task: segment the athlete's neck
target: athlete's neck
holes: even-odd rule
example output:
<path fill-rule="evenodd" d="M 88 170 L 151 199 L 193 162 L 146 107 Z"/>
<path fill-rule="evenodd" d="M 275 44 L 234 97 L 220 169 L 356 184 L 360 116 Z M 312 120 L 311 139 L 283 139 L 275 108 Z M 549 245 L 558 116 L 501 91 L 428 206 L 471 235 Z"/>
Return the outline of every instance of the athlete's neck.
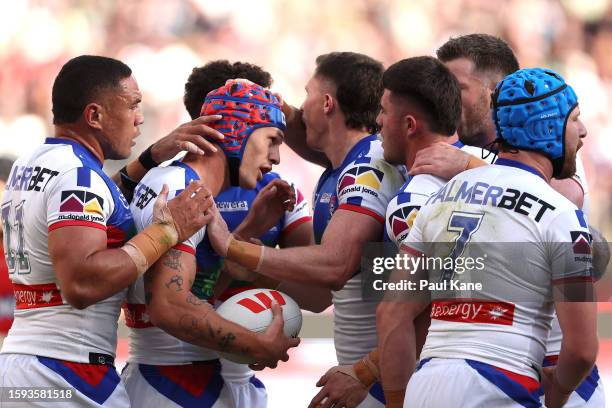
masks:
<path fill-rule="evenodd" d="M 452 144 L 458 141 L 458 136 L 455 134 L 451 136 L 447 136 L 434 133 L 426 133 L 419 136 L 408 137 L 404 154 L 405 158 L 405 166 L 409 169 L 413 166 L 416 156 L 419 151 L 439 142 Z"/>
<path fill-rule="evenodd" d="M 351 149 L 361 140 L 370 135 L 365 130 L 347 129 L 345 126 L 344 129 L 330 132 L 327 138 L 328 142 L 323 150 L 331 164 L 333 169 L 338 168 L 342 163 Z"/>
<path fill-rule="evenodd" d="M 70 124 L 54 125 L 54 136 L 57 138 L 62 138 L 74 141 L 80 144 L 88 150 L 103 164 L 105 158 L 104 155 L 103 150 L 96 136 L 89 130 L 84 128 L 78 124 Z"/>
<path fill-rule="evenodd" d="M 225 155 L 221 149 L 217 149 L 216 153 L 208 153 L 204 156 L 188 153 L 182 161 L 193 169 L 211 192 L 215 196 L 229 187 L 229 167 L 227 159 Z"/>
<path fill-rule="evenodd" d="M 516 153 L 504 152 L 499 152 L 498 157 L 513 160 L 529 166 L 531 167 L 540 173 L 549 184 L 553 173 L 553 167 L 549 158 L 540 153 L 533 151 L 518 150 Z"/>

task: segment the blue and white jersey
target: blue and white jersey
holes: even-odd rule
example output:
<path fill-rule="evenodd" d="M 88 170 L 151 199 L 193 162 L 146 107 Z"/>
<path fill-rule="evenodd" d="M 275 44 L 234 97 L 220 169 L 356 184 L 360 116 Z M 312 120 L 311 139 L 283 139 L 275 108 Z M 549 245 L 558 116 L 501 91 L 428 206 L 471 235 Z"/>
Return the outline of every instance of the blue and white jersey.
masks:
<path fill-rule="evenodd" d="M 385 241 L 393 242 L 399 247 L 400 243 L 408 236 L 409 230 L 420 208 L 426 201 L 429 196 L 439 190 L 448 180 L 439 177 L 427 174 L 421 174 L 414 176 L 408 176 L 406 181 L 390 202 L 387 208 L 386 214 L 385 231 Z M 476 156 L 481 157 L 482 149 L 464 145 L 459 140 L 451 145 L 466 152 Z M 494 156 L 488 154 L 487 159 L 492 160 Z"/>
<path fill-rule="evenodd" d="M 16 298 L 15 320 L 2 349 L 3 353 L 29 354 L 82 363 L 90 363 L 90 353 L 99 353 L 114 356 L 117 342 L 117 322 L 125 290 L 82 310 L 75 309 L 64 300 L 48 249 L 48 235 L 50 231 L 69 226 L 93 228 L 106 231 L 108 248 L 120 248 L 133 233 L 133 222 L 128 203 L 116 185 L 102 170 L 102 163 L 88 150 L 80 144 L 69 139 L 47 138 L 44 144 L 15 162 L 8 180 L 2 204 L 5 255 Z"/>
<path fill-rule="evenodd" d="M 550 187 L 544 178 L 534 169 L 522 163 L 500 157 L 494 164 L 462 172 L 449 181 L 422 206 L 407 237 L 402 243 L 402 248 L 417 255 L 432 255 L 433 249 L 441 247 L 430 243 L 449 243 L 447 254 L 459 254 L 456 258 L 469 256 L 473 261 L 481 256 L 481 267 L 466 268 L 460 273 L 451 269 L 439 276 L 430 274 L 431 282 L 482 283 L 482 290 L 450 289 L 453 294 L 449 301 L 448 293 L 432 292 L 431 325 L 420 358 L 454 358 L 475 360 L 536 379 L 544 357 L 554 309 L 552 286 L 566 281 L 591 280 L 591 238 L 584 214 L 564 197 Z M 502 242 L 484 255 L 479 250 L 483 245 Z"/>
<path fill-rule="evenodd" d="M 359 141 L 348 153 L 341 165 L 335 169 L 327 169 L 320 178 L 315 193 L 313 222 L 316 242 L 320 243 L 327 225 L 335 212 L 339 209 L 366 214 L 384 225 L 386 207 L 405 180 L 400 170 L 396 167 L 384 161 L 382 144 L 377 135 L 371 135 Z M 363 302 L 361 291 L 361 276 L 358 272 L 354 277 L 349 280 L 341 290 L 333 292 L 334 316 L 334 340 L 339 364 L 351 364 L 362 358 L 377 345 L 376 330 L 376 302 Z M 382 242 L 383 235 L 379 237 Z"/>

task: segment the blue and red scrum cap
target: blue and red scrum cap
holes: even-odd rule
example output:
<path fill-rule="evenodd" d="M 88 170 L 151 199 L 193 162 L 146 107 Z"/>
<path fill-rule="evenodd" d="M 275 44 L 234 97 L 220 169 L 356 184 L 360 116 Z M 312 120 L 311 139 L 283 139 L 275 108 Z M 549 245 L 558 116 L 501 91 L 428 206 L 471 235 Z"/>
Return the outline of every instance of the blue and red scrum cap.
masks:
<path fill-rule="evenodd" d="M 502 139 L 510 145 L 520 149 L 538 151 L 545 154 L 553 160 L 553 164 L 562 165 L 564 153 L 564 137 L 565 129 L 570 113 L 578 104 L 577 96 L 573 90 L 558 73 L 546 68 L 527 68 L 515 72 L 507 76 L 498 83 L 492 98 L 493 116 L 498 138 Z"/>
<path fill-rule="evenodd" d="M 223 115 L 221 119 L 209 125 L 225 135 L 224 141 L 218 142 L 228 158 L 235 158 L 242 160 L 246 144 L 253 131 L 262 127 L 275 127 L 284 131 L 286 127 L 285 118 L 281 108 L 281 101 L 267 89 L 253 83 L 233 79 L 227 81 L 225 85 L 208 93 L 201 110 L 201 115 Z"/>

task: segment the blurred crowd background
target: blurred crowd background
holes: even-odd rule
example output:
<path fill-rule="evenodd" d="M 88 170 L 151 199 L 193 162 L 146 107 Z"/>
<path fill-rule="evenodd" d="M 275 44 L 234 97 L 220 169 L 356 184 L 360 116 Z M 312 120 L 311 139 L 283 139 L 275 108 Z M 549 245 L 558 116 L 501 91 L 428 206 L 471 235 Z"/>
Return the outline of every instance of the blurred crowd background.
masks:
<path fill-rule="evenodd" d="M 612 0 L 350 0 L 260 0 L 256 1 L 158 0 L 91 1 L 79 0 L 20 0 L 0 2 L 0 155 L 18 155 L 36 145 L 52 132 L 50 94 L 52 82 L 63 63 L 79 54 L 100 54 L 119 58 L 131 66 L 142 90 L 145 121 L 134 155 L 188 119 L 182 103 L 184 83 L 192 68 L 215 59 L 241 60 L 259 64 L 274 75 L 273 89 L 281 93 L 288 102 L 299 106 L 305 94 L 303 88 L 313 70 L 315 58 L 320 54 L 336 50 L 349 50 L 369 54 L 387 65 L 406 57 L 433 53 L 449 37 L 472 32 L 485 32 L 502 37 L 512 45 L 523 67 L 546 66 L 559 70 L 578 93 L 583 119 L 590 133 L 582 151 L 591 195 L 591 222 L 610 233 L 612 226 L 609 215 L 612 211 L 612 116 L 608 112 L 612 102 Z M 278 172 L 296 182 L 309 196 L 321 170 L 294 158 L 286 148 Z M 118 169 L 122 163 L 111 163 L 108 170 Z"/>

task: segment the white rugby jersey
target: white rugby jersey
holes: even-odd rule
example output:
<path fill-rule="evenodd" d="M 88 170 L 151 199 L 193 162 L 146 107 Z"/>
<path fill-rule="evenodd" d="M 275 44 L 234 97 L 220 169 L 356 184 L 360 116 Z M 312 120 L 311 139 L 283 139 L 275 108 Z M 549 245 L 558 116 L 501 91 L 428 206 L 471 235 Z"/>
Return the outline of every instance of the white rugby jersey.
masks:
<path fill-rule="evenodd" d="M 430 195 L 438 191 L 448 180 L 429 174 L 420 174 L 415 176 L 408 176 L 407 180 L 389 203 L 386 211 L 385 236 L 385 240 L 395 243 L 399 247 L 400 243 L 406 238 L 417 214 L 420 207 L 424 205 Z M 466 152 L 478 157 L 482 157 L 481 153 L 483 149 L 465 145 L 458 140 L 452 145 Z M 486 160 L 491 161 L 495 155 L 489 154 Z"/>
<path fill-rule="evenodd" d="M 422 207 L 402 248 L 428 255 L 432 249 L 431 242 L 446 242 L 450 253 L 465 257 L 483 256 L 483 253 L 474 253 L 469 245 L 496 242 L 523 244 L 502 244 L 487 252 L 483 270 L 472 270 L 459 274 L 452 271 L 450 276 L 430 276 L 430 281 L 449 279 L 461 282 L 482 282 L 484 288 L 479 291 L 456 292 L 453 299 L 441 298 L 440 292 L 432 292 L 431 326 L 421 355 L 422 359 L 435 357 L 473 359 L 537 379 L 537 370 L 542 364 L 553 312 L 552 285 L 567 280 L 592 280 L 590 265 L 590 234 L 582 211 L 550 187 L 537 171 L 517 161 L 501 158 L 495 164 L 463 172 L 452 179 Z M 512 301 L 529 298 L 529 303 Z"/>
<path fill-rule="evenodd" d="M 405 180 L 398 168 L 384 161 L 382 144 L 376 135 L 371 135 L 359 141 L 348 153 L 342 164 L 337 169 L 327 169 L 320 178 L 315 192 L 313 224 L 317 243 L 319 243 L 329 221 L 335 212 L 340 209 L 362 213 L 371 216 L 384 226 L 386 209 L 389 202 Z M 365 302 L 362 297 L 361 276 L 358 272 L 345 285 L 341 290 L 332 292 L 332 300 L 334 307 L 334 339 L 337 357 L 340 364 L 351 364 L 359 360 L 377 345 L 376 326 L 376 302 Z"/>
<path fill-rule="evenodd" d="M 141 278 L 129 289 L 128 302 L 124 307 L 130 340 L 129 362 L 157 365 L 179 364 L 218 358 L 216 352 L 180 340 L 152 325 L 146 310 L 143 279 Z M 180 162 L 175 162 L 165 168 L 157 168 L 149 171 L 137 187 L 132 206 L 136 226 L 139 231 L 151 223 L 153 204 L 163 185 L 167 184 L 170 190 L 169 199 L 177 195 L 193 180 L 199 180 L 198 176 L 187 164 Z M 174 247 L 195 255 L 197 268 L 192 292 L 202 300 L 212 302 L 212 291 L 223 265 L 223 260 L 214 252 L 206 236 L 204 227 L 187 241 Z M 255 189 L 244 189 L 237 187 L 231 187 L 218 194 L 215 199 L 220 211 L 230 230 L 234 229 L 244 220 L 253 201 L 259 191 L 276 178 L 281 178 L 277 173 L 266 173 Z M 279 222 L 260 238 L 267 246 L 276 246 L 282 233 L 287 233 L 302 223 L 311 219 L 307 202 L 296 188 L 296 204 L 293 210 L 286 212 Z"/>
<path fill-rule="evenodd" d="M 49 138 L 46 142 L 31 153 L 18 159 L 13 166 L 2 201 L 2 221 L 4 225 L 4 241 L 5 255 L 16 298 L 15 320 L 2 348 L 2 353 L 16 353 L 42 356 L 77 362 L 90 363 L 90 352 L 115 356 L 117 323 L 121 303 L 125 296 L 125 290 L 82 310 L 75 309 L 64 300 L 48 251 L 48 232 L 66 226 L 79 226 L 104 230 L 108 236 L 108 248 L 121 247 L 133 232 L 133 223 L 127 202 L 116 185 L 102 170 L 102 163 L 89 151 L 78 143 L 67 139 Z"/>

